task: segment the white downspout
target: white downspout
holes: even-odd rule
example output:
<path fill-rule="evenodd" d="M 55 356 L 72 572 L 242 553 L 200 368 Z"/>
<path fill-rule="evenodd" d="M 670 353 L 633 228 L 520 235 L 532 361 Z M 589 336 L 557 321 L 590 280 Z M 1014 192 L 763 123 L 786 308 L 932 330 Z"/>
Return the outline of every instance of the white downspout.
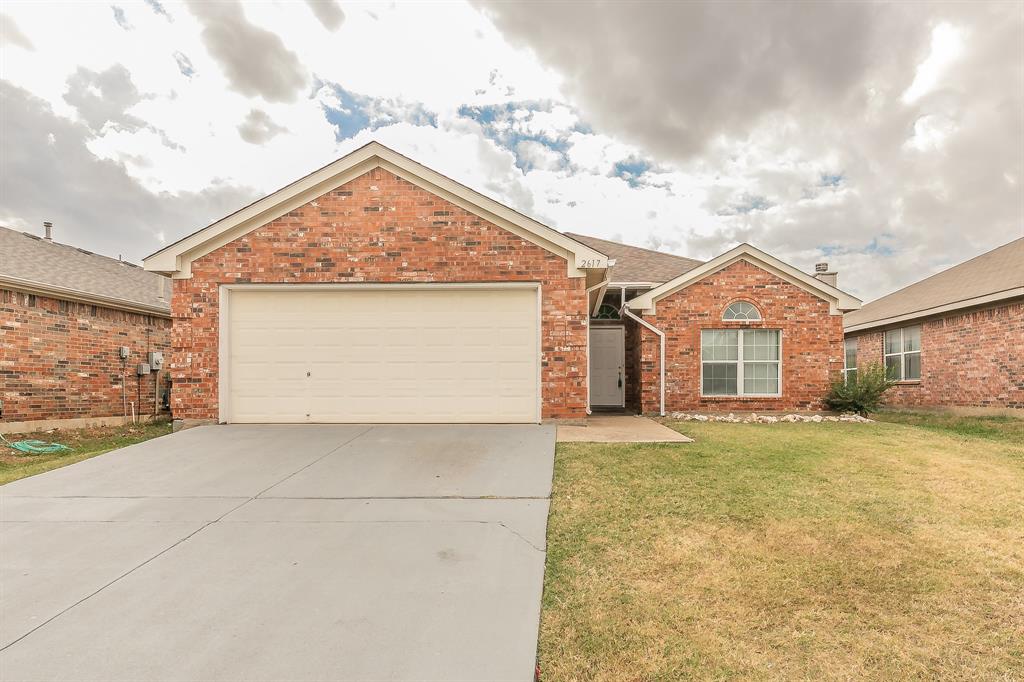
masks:
<path fill-rule="evenodd" d="M 623 301 L 622 312 L 628 317 L 634 320 L 649 330 L 658 335 L 660 347 L 660 361 L 659 365 L 660 371 L 660 416 L 665 417 L 665 369 L 666 347 L 666 340 L 664 332 L 658 329 L 648 322 L 636 315 L 630 312 L 625 302 L 625 288 L 623 288 Z"/>
<path fill-rule="evenodd" d="M 611 282 L 608 276 L 610 266 L 606 272 L 604 280 L 590 287 L 585 290 L 586 302 L 586 332 L 587 336 L 586 343 L 586 390 L 587 394 L 586 399 L 586 415 L 592 414 L 590 399 L 590 335 L 589 337 L 591 311 L 589 301 L 589 294 L 593 291 L 606 286 Z M 614 260 L 610 263 L 614 264 Z"/>

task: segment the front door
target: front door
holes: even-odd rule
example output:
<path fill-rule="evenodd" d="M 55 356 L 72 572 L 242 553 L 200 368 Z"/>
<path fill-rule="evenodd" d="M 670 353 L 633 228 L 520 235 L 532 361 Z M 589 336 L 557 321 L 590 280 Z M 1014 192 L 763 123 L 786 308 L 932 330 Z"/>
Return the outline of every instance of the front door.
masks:
<path fill-rule="evenodd" d="M 590 402 L 592 406 L 624 406 L 624 327 L 591 327 L 590 332 Z"/>

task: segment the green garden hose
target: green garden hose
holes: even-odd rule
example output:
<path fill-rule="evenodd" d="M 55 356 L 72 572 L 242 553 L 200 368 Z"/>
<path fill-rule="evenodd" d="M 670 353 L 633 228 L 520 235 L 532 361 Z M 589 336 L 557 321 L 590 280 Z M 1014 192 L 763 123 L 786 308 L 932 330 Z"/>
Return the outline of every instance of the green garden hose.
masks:
<path fill-rule="evenodd" d="M 10 442 L 0 432 L 0 439 L 11 448 L 29 454 L 44 454 L 67 451 L 71 451 L 71 448 L 62 444 L 56 443 L 49 443 L 38 440 L 26 440 Z"/>

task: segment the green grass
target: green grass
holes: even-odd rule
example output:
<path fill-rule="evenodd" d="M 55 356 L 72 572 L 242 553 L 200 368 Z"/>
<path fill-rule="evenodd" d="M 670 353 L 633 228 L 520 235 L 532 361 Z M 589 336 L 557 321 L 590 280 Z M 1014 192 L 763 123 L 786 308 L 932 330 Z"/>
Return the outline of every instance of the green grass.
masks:
<path fill-rule="evenodd" d="M 106 452 L 170 433 L 172 427 L 168 421 L 134 425 L 67 430 L 24 434 L 3 434 L 10 441 L 38 439 L 48 442 L 58 442 L 73 448 L 69 452 L 29 455 L 15 450 L 0 442 L 0 485 L 9 482 L 71 464 L 102 454 Z"/>
<path fill-rule="evenodd" d="M 1024 673 L 1024 444 L 1001 426 L 873 424 L 732 424 L 668 423 L 697 441 L 680 445 L 558 444 L 541 630 L 540 658 L 544 682 L 564 680 L 791 679 L 1019 679 Z"/>
<path fill-rule="evenodd" d="M 962 416 L 950 413 L 899 411 L 887 411 L 872 415 L 872 418 L 885 422 L 909 425 L 950 435 L 983 438 L 1024 444 L 1024 419 L 1011 416 Z"/>

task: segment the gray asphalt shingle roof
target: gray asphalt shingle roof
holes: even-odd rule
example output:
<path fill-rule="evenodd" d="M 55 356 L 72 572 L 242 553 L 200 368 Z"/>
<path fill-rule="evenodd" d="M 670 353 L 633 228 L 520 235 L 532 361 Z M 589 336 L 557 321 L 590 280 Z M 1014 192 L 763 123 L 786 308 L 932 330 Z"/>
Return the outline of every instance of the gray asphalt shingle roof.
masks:
<path fill-rule="evenodd" d="M 157 309 L 169 313 L 170 283 L 168 278 L 145 270 L 138 266 L 63 244 L 47 241 L 39 237 L 0 226 L 0 287 L 5 279 L 31 284 L 40 289 L 68 290 L 86 295 L 111 300 L 110 307 L 118 307 L 117 302 Z"/>
<path fill-rule="evenodd" d="M 569 237 L 586 245 L 606 255 L 617 262 L 611 272 L 611 279 L 616 282 L 639 282 L 664 283 L 703 264 L 702 261 L 589 236 L 572 233 L 564 233 Z"/>
<path fill-rule="evenodd" d="M 972 300 L 1024 287 L 1024 237 L 1016 240 L 866 304 L 860 309 L 844 315 L 844 326 L 848 328 L 905 316 L 918 314 L 927 315 L 929 310 L 962 302 L 970 306 Z"/>

